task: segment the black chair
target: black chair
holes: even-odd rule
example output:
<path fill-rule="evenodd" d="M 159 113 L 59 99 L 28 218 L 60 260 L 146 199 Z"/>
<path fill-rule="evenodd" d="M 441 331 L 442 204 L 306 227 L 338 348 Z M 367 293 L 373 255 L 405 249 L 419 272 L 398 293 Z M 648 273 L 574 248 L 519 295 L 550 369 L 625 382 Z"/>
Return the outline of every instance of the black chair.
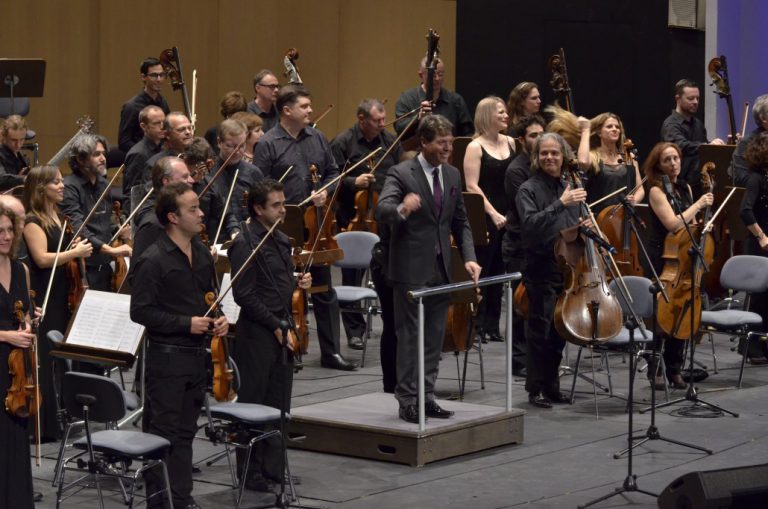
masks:
<path fill-rule="evenodd" d="M 139 477 L 152 468 L 162 468 L 165 488 L 152 496 L 160 496 L 164 492 L 171 508 L 172 502 L 169 478 L 164 459 L 171 445 L 167 439 L 152 434 L 134 431 L 117 430 L 91 431 L 92 422 L 106 423 L 119 421 L 126 413 L 123 391 L 117 382 L 107 377 L 85 373 L 69 372 L 64 374 L 63 394 L 64 406 L 67 412 L 84 421 L 85 435 L 73 443 L 73 448 L 81 450 L 77 454 L 64 460 L 62 464 L 61 480 L 57 492 L 57 509 L 61 503 L 65 492 L 76 486 L 95 484 L 99 497 L 99 506 L 103 509 L 102 478 L 114 478 L 118 481 L 125 503 L 132 508 Z M 65 483 L 66 471 L 84 472 L 79 465 L 87 467 L 87 473 L 69 484 Z M 132 474 L 127 468 L 133 460 L 145 463 Z M 121 469 L 109 468 L 108 464 L 122 464 Z M 126 493 L 125 482 L 130 483 L 130 492 Z M 77 463 L 77 467 L 67 465 L 73 460 Z"/>

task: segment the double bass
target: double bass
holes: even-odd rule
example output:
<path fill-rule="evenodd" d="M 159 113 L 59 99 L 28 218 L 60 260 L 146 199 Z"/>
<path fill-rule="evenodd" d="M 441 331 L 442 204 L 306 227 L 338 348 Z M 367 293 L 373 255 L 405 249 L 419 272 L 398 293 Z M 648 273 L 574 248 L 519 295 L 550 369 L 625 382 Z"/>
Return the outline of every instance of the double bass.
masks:
<path fill-rule="evenodd" d="M 427 41 L 426 64 L 425 62 L 426 76 L 424 79 L 425 99 L 433 108 L 435 99 L 434 94 L 434 76 L 436 69 L 437 61 L 439 58 L 439 33 L 430 28 L 426 37 Z M 408 137 L 402 144 L 404 151 L 412 151 L 419 149 L 419 141 L 414 132 L 408 132 Z M 420 107 L 408 113 L 414 114 L 422 112 Z M 402 132 L 405 133 L 410 129 L 406 128 Z"/>
<path fill-rule="evenodd" d="M 550 70 L 551 76 L 550 84 L 555 95 L 563 100 L 563 108 L 572 113 L 575 111 L 573 95 L 568 76 L 565 56 L 563 48 L 559 48 L 557 53 L 553 54 L 548 60 L 548 66 Z"/>
<path fill-rule="evenodd" d="M 658 298 L 658 325 L 668 336 L 681 340 L 688 340 L 698 331 L 701 317 L 701 282 L 705 266 L 709 266 L 713 260 L 715 247 L 710 231 L 704 231 L 704 225 L 709 223 L 711 218 L 711 207 L 707 207 L 704 212 L 704 222 L 691 224 L 689 228 L 692 235 L 699 238 L 699 247 L 704 256 L 704 265 L 699 255 L 691 257 L 690 251 L 692 247 L 691 239 L 685 227 L 667 235 L 664 242 L 663 255 L 665 263 L 659 278 L 669 294 L 669 302 L 662 298 Z M 701 170 L 702 187 L 705 193 L 714 191 L 714 182 L 709 173 L 714 170 L 714 163 L 709 162 L 704 164 Z"/>
<path fill-rule="evenodd" d="M 159 60 L 170 81 L 174 91 L 181 90 L 185 113 L 189 119 L 193 119 L 193 114 L 185 81 L 184 81 L 178 47 L 174 46 L 173 47 L 162 51 Z"/>
<path fill-rule="evenodd" d="M 712 80 L 711 85 L 715 86 L 715 93 L 721 98 L 726 100 L 728 112 L 729 126 L 730 131 L 728 137 L 729 144 L 736 144 L 738 140 L 738 134 L 736 128 L 733 101 L 728 76 L 727 64 L 725 54 L 718 57 L 712 58 L 708 64 L 708 72 Z"/>

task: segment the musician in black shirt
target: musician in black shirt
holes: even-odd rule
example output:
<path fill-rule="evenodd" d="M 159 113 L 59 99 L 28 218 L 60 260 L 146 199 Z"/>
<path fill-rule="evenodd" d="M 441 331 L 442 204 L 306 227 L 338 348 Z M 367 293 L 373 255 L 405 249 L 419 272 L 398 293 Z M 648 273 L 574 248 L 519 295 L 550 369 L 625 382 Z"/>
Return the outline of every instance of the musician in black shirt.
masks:
<path fill-rule="evenodd" d="M 199 239 L 202 217 L 197 196 L 188 184 L 176 183 L 163 187 L 157 199 L 156 216 L 165 230 L 158 240 L 143 253 L 136 263 L 130 312 L 132 320 L 146 327 L 147 346 L 146 377 L 145 431 L 167 438 L 172 444 L 167 460 L 174 507 L 197 507 L 192 497 L 192 443 L 197 427 L 197 420 L 203 404 L 206 382 L 205 351 L 205 334 L 210 331 L 219 336 L 227 335 L 228 327 L 226 317 L 212 318 L 205 316 L 208 308 L 204 295 L 216 290 L 214 262 L 210 253 Z M 163 487 L 162 476 L 152 469 L 146 473 L 147 494 L 151 495 Z M 150 507 L 162 506 L 159 496 L 150 502 Z"/>
<path fill-rule="evenodd" d="M 151 105 L 160 107 L 166 115 L 171 111 L 167 102 L 160 92 L 167 76 L 166 72 L 158 59 L 150 57 L 143 61 L 140 67 L 140 74 L 143 85 L 142 91 L 124 104 L 121 110 L 118 134 L 118 143 L 120 150 L 126 153 L 143 138 L 144 134 L 139 124 L 139 114 L 144 107 Z"/>
<path fill-rule="evenodd" d="M 538 137 L 531 156 L 532 177 L 520 186 L 515 200 L 521 227 L 525 260 L 523 271 L 523 280 L 529 300 L 529 315 L 526 323 L 525 334 L 527 345 L 527 363 L 526 389 L 531 404 L 541 408 L 551 408 L 552 403 L 567 403 L 570 399 L 560 392 L 558 372 L 565 343 L 555 329 L 553 321 L 556 302 L 563 289 L 563 278 L 554 254 L 554 244 L 561 231 L 579 222 L 578 205 L 586 200 L 586 192 L 583 188 L 573 189 L 561 180 L 563 167 L 573 156 L 572 150 L 560 135 L 553 133 L 544 133 Z"/>
<path fill-rule="evenodd" d="M 277 77 L 269 69 L 262 69 L 254 76 L 253 85 L 255 95 L 253 100 L 248 103 L 248 110 L 262 118 L 263 122 L 263 130 L 265 133 L 271 129 L 279 123 L 279 113 L 276 104 L 278 95 L 279 85 Z"/>
<path fill-rule="evenodd" d="M 29 169 L 29 163 L 26 158 L 21 152 L 22 147 L 26 139 L 26 135 L 28 130 L 26 120 L 22 117 L 18 115 L 11 115 L 2 122 L 2 127 L 0 133 L 2 140 L 2 145 L 0 145 L 0 192 L 4 191 L 23 184 L 24 180 L 24 169 Z"/>
<path fill-rule="evenodd" d="M 149 177 L 143 175 L 148 160 L 156 154 L 160 152 L 165 135 L 164 125 L 165 121 L 165 113 L 158 106 L 150 105 L 141 110 L 139 117 L 139 124 L 145 136 L 130 149 L 126 155 L 124 163 L 123 184 L 122 188 L 124 196 L 130 197 L 130 191 L 133 186 L 149 179 Z"/>

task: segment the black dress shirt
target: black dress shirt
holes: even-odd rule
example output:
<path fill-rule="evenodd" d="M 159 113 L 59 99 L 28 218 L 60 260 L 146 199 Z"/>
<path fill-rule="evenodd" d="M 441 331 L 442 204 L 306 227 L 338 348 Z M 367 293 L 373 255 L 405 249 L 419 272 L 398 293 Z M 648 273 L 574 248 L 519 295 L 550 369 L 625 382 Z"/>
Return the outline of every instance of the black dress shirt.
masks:
<path fill-rule="evenodd" d="M 89 213 L 93 209 L 96 202 L 107 187 L 108 183 L 104 178 L 99 176 L 93 184 L 84 176 L 77 172 L 64 178 L 65 185 L 64 198 L 61 204 L 62 213 L 67 216 L 74 232 L 78 231 Z M 112 204 L 108 196 L 99 203 L 90 219 L 79 235 L 87 240 L 93 245 L 93 252 L 90 257 L 86 258 L 86 265 L 91 266 L 100 265 L 111 262 L 111 256 L 100 252 L 102 246 L 110 240 L 114 230 L 111 219 Z"/>
<path fill-rule="evenodd" d="M 504 186 L 509 208 L 506 215 L 507 221 L 505 228 L 506 233 L 510 240 L 518 241 L 520 239 L 521 231 L 520 219 L 515 204 L 517 194 L 522 184 L 532 176 L 530 156 L 522 150 L 510 163 L 505 173 Z"/>
<path fill-rule="evenodd" d="M 289 238 L 277 228 L 271 238 L 267 240 L 232 288 L 236 303 L 241 307 L 240 319 L 245 318 L 273 331 L 279 328 L 281 319 L 285 319 L 288 312 L 291 308 L 291 297 L 296 286 L 291 255 L 291 246 Z M 260 222 L 252 220 L 240 224 L 242 233 L 235 238 L 228 253 L 230 258 L 233 274 L 238 272 L 255 247 L 259 244 L 268 231 Z"/>
<path fill-rule="evenodd" d="M 766 130 L 759 126 L 748 135 L 742 138 L 735 148 L 732 157 L 731 164 L 728 170 L 728 174 L 733 178 L 736 186 L 745 187 L 747 183 L 749 175 L 749 167 L 745 157 L 747 145 L 753 137 L 758 136 Z"/>
<path fill-rule="evenodd" d="M 192 254 L 191 265 L 189 259 L 164 231 L 156 242 L 147 249 L 136 262 L 133 273 L 130 315 L 132 320 L 146 327 L 148 339 L 162 343 L 191 347 L 201 347 L 204 343 L 205 335 L 192 335 L 190 331 L 192 316 L 204 316 L 209 307 L 205 301 L 205 294 L 214 290 L 215 273 L 213 258 L 208 250 L 196 236 L 192 241 Z"/>
<path fill-rule="evenodd" d="M 226 201 L 236 171 L 240 170 L 238 176 L 227 212 L 227 217 L 222 231 L 230 235 L 238 229 L 238 222 L 246 220 L 249 216 L 245 195 L 255 184 L 264 178 L 259 168 L 241 159 L 238 163 L 228 165 L 213 183 L 210 190 L 207 194 L 216 194 L 217 205 L 214 210 L 210 210 L 210 224 L 206 222 L 210 235 L 215 235 L 224 205 Z M 223 162 L 222 158 L 218 158 L 214 166 L 210 171 L 205 179 L 211 178 L 217 173 Z"/>
<path fill-rule="evenodd" d="M 145 136 L 140 126 L 139 118 L 139 114 L 144 107 L 151 105 L 160 107 L 166 115 L 171 111 L 166 100 L 159 93 L 156 100 L 152 98 L 143 90 L 124 104 L 121 111 L 118 135 L 118 144 L 120 149 L 126 153 Z"/>
<path fill-rule="evenodd" d="M 297 204 L 303 201 L 311 194 L 313 187 L 309 170 L 311 164 L 317 165 L 320 186 L 336 177 L 339 173 L 337 165 L 332 154 L 328 143 L 321 132 L 311 127 L 304 127 L 295 139 L 279 124 L 264 135 L 260 141 L 256 144 L 254 152 L 254 163 L 262 172 L 264 176 L 279 180 L 290 166 L 294 166 L 282 181 L 285 186 L 286 203 L 291 204 Z M 331 186 L 327 189 L 329 198 L 333 193 L 335 186 Z"/>
<path fill-rule="evenodd" d="M 255 100 L 253 100 L 248 103 L 247 110 L 261 117 L 263 122 L 262 130 L 266 133 L 279 123 L 279 117 L 275 106 L 273 105 L 270 111 L 266 112 L 259 107 Z"/>
<path fill-rule="evenodd" d="M 768 177 L 764 171 L 760 170 L 757 171 L 753 170 L 746 174 L 745 184 L 746 190 L 742 200 L 740 211 L 740 215 L 744 225 L 748 226 L 756 223 L 764 230 L 768 229 Z"/>
<path fill-rule="evenodd" d="M 693 117 L 689 120 L 673 110 L 663 123 L 661 130 L 661 140 L 676 143 L 682 152 L 681 170 L 680 177 L 694 187 L 699 181 L 699 145 L 708 143 L 706 128 L 699 118 Z"/>
<path fill-rule="evenodd" d="M 137 184 L 150 180 L 147 161 L 160 152 L 162 146 L 154 143 L 150 138 L 145 136 L 128 151 L 124 163 L 125 164 L 123 176 L 123 195 L 128 196 L 132 187 Z"/>
<path fill-rule="evenodd" d="M 466 104 L 462 96 L 443 87 L 431 113 L 442 115 L 452 122 L 454 127 L 453 132 L 454 136 L 472 136 L 474 132 L 474 126 Z M 420 85 L 401 93 L 396 105 L 396 118 L 401 116 L 420 106 L 421 102 L 426 100 L 426 94 Z M 395 123 L 395 128 L 399 134 L 407 125 L 413 117 L 407 117 Z"/>
<path fill-rule="evenodd" d="M 375 164 L 393 144 L 396 137 L 384 129 L 374 140 L 368 141 L 362 133 L 358 124 L 354 126 L 344 131 L 331 141 L 330 146 L 336 162 L 339 168 L 349 167 L 361 160 L 371 152 L 381 146 L 382 150 L 370 160 Z M 355 193 L 359 190 L 355 185 L 355 178 L 363 173 L 367 173 L 371 170 L 367 164 L 363 164 L 342 178 L 342 187 L 338 192 L 339 214 L 343 227 L 354 215 L 354 203 Z M 377 168 L 375 174 L 375 180 L 372 187 L 375 192 L 380 193 L 390 167 L 399 163 L 402 152 L 402 148 L 398 145 Z"/>
<path fill-rule="evenodd" d="M 20 153 L 15 153 L 10 150 L 4 145 L 0 145 L 0 191 L 8 190 L 24 183 L 24 179 L 18 175 L 22 169 L 30 166 L 24 155 Z"/>

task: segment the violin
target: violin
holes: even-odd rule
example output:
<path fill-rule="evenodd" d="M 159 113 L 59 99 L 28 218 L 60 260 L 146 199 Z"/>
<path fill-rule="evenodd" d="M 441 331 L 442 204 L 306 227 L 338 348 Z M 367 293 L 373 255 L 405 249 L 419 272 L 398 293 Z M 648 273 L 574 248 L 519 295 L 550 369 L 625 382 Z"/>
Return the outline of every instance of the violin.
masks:
<path fill-rule="evenodd" d="M 289 347 L 295 355 L 300 355 L 308 352 L 309 338 L 309 328 L 306 316 L 306 300 L 307 298 L 305 290 L 298 287 L 293 292 L 291 302 L 291 308 L 294 330 L 289 331 Z"/>
<path fill-rule="evenodd" d="M 737 143 L 737 134 L 734 111 L 733 101 L 728 78 L 728 72 L 725 54 L 719 57 L 712 58 L 708 64 L 708 72 L 712 80 L 711 85 L 716 88 L 715 92 L 721 99 L 725 99 L 727 104 L 730 132 L 728 137 L 728 141 L 731 145 Z"/>
<path fill-rule="evenodd" d="M 20 418 L 27 418 L 37 414 L 40 404 L 40 397 L 37 378 L 37 352 L 36 343 L 33 341 L 29 348 L 15 348 L 10 352 L 8 360 L 9 373 L 12 379 L 5 401 L 5 408 L 10 414 Z M 14 303 L 14 320 L 16 328 L 22 328 L 26 322 L 23 302 L 17 299 Z"/>
<path fill-rule="evenodd" d="M 606 238 L 618 251 L 614 258 L 622 275 L 643 276 L 644 272 L 640 260 L 639 248 L 637 238 L 633 235 L 629 222 L 631 218 L 625 212 L 623 204 L 618 204 L 613 206 L 604 208 L 597 216 L 597 223 L 599 228 L 604 234 Z M 626 167 L 628 172 L 635 173 L 633 149 L 634 145 L 631 140 L 627 139 L 624 144 Z"/>
<path fill-rule="evenodd" d="M 563 230 L 555 244 L 555 253 L 562 263 L 567 266 L 564 290 L 558 298 L 554 314 L 555 327 L 562 338 L 578 345 L 590 347 L 610 340 L 617 336 L 623 327 L 623 314 L 619 301 L 608 285 L 605 264 L 597 250 L 594 241 L 588 236 L 579 233 L 579 225 Z M 583 187 L 575 171 L 570 171 L 569 179 L 573 189 Z M 586 205 L 582 204 L 582 217 L 589 217 L 590 213 Z"/>
<path fill-rule="evenodd" d="M 312 204 L 308 206 L 304 213 L 304 223 L 307 230 L 307 239 L 305 242 L 305 249 L 311 251 L 320 250 L 318 251 L 338 250 L 339 247 L 333 235 L 331 221 L 326 220 L 330 211 L 330 200 L 327 200 L 326 206 L 318 207 Z M 313 191 L 317 191 L 319 183 L 318 172 L 318 168 L 314 163 L 309 166 L 310 177 L 313 185 Z"/>
<path fill-rule="evenodd" d="M 228 342 L 226 337 L 213 335 L 210 346 L 213 368 L 213 392 L 214 398 L 218 401 L 233 401 L 236 395 L 233 382 L 234 378 L 233 370 L 229 362 Z M 206 305 L 214 306 L 216 299 L 214 292 L 207 292 L 205 296 Z M 218 317 L 220 312 L 218 305 L 213 308 L 214 317 Z"/>
<path fill-rule="evenodd" d="M 68 281 L 68 297 L 67 301 L 70 312 L 74 313 L 82 299 L 85 292 L 89 287 L 86 274 L 85 262 L 83 258 L 79 257 L 69 261 L 64 264 L 65 274 Z M 67 217 L 66 233 L 71 236 L 73 233 L 71 222 Z"/>
<path fill-rule="evenodd" d="M 552 55 L 548 60 L 548 66 L 550 70 L 551 76 L 550 84 L 555 95 L 563 99 L 564 105 L 564 109 L 572 113 L 575 111 L 572 88 L 570 87 L 564 51 L 564 48 L 559 48 L 558 52 Z"/>
<path fill-rule="evenodd" d="M 161 53 L 159 60 L 170 81 L 174 91 L 181 90 L 186 115 L 190 119 L 194 118 L 186 86 L 183 77 L 178 47 L 174 46 L 172 48 L 163 50 Z"/>
<path fill-rule="evenodd" d="M 369 187 L 360 190 L 355 193 L 354 204 L 356 212 L 354 217 L 350 222 L 347 229 L 349 231 L 367 231 L 373 233 L 377 233 L 377 227 L 374 214 L 378 201 L 378 193 L 372 189 L 372 183 Z M 374 164 L 372 159 L 369 159 L 367 163 L 371 173 L 373 173 L 378 165 Z"/>
<path fill-rule="evenodd" d="M 698 332 L 701 316 L 701 282 L 704 269 L 701 259 L 697 254 L 693 260 L 690 254 L 691 239 L 684 226 L 676 232 L 669 233 L 665 239 L 663 254 L 665 263 L 659 278 L 665 286 L 669 297 L 669 303 L 662 298 L 658 298 L 658 325 L 667 335 L 680 340 L 687 340 L 692 337 L 692 333 Z M 707 267 L 712 263 L 714 256 L 715 246 L 711 234 L 703 231 L 703 225 L 709 222 L 711 215 L 711 207 L 707 207 L 704 212 L 704 222 L 692 224 L 689 228 L 694 236 L 699 236 L 699 245 Z M 704 163 L 701 172 L 701 181 L 705 193 L 714 191 L 714 182 L 710 174 L 716 167 L 713 162 Z M 691 289 L 693 285 L 693 302 L 691 302 Z"/>
<path fill-rule="evenodd" d="M 115 266 L 112 278 L 112 287 L 115 292 L 117 292 L 121 289 L 127 275 L 128 269 L 127 263 L 125 257 L 121 256 L 115 256 L 114 258 Z M 119 201 L 115 201 L 113 204 L 113 220 L 117 223 L 118 227 L 121 225 L 122 214 L 121 213 L 121 205 Z M 111 243 L 111 247 L 118 247 L 126 243 L 118 237 Z"/>

